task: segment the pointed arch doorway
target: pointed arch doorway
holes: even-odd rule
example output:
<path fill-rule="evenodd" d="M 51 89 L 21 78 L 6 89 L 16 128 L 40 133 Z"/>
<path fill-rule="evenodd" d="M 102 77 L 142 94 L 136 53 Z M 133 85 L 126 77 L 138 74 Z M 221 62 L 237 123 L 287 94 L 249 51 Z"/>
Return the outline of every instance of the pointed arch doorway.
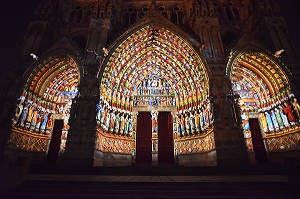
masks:
<path fill-rule="evenodd" d="M 101 154 L 108 154 L 115 157 L 115 161 L 98 159 L 109 164 L 116 162 L 120 165 L 121 159 L 129 159 L 129 155 L 138 163 L 143 161 L 148 164 L 155 162 L 162 164 L 169 164 L 174 162 L 174 155 L 195 155 L 212 151 L 215 145 L 212 132 L 212 112 L 209 97 L 209 89 L 208 72 L 197 51 L 182 37 L 158 24 L 152 22 L 146 26 L 140 27 L 125 35 L 110 49 L 100 72 L 100 99 L 98 107 L 97 122 L 98 137 L 96 141 L 96 150 L 99 158 L 104 156 Z M 190 159 L 185 156 L 184 161 Z"/>
<path fill-rule="evenodd" d="M 234 52 L 228 66 L 227 70 L 231 80 L 234 94 L 239 96 L 239 102 L 241 110 L 242 126 L 244 131 L 244 135 L 249 154 L 256 163 L 263 163 L 270 159 L 273 153 L 283 152 L 295 149 L 298 131 L 297 122 L 300 118 L 296 113 L 298 105 L 297 100 L 291 90 L 291 87 L 287 73 L 284 70 L 284 65 L 271 55 L 256 49 L 244 49 Z"/>
<path fill-rule="evenodd" d="M 18 99 L 16 110 L 17 110 L 13 119 L 13 124 L 11 128 L 11 133 L 8 147 L 14 149 L 39 153 L 46 153 L 50 161 L 55 162 L 58 160 L 58 156 L 62 157 L 65 151 L 69 126 L 68 122 L 70 115 L 70 109 L 74 99 L 77 95 L 77 90 L 80 80 L 81 69 L 77 62 L 72 57 L 65 53 L 60 53 L 57 55 L 49 56 L 32 67 L 24 77 L 26 81 L 21 95 Z"/>

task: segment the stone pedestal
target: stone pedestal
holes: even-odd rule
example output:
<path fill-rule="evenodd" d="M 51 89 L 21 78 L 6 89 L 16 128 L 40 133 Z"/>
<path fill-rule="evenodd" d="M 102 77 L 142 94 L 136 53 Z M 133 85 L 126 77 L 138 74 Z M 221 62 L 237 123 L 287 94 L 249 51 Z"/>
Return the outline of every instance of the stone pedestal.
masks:
<path fill-rule="evenodd" d="M 250 165 L 250 160 L 249 155 L 247 151 L 245 140 L 242 128 L 240 127 L 238 123 L 234 121 L 229 121 L 223 116 L 216 121 L 214 128 L 215 142 L 216 146 L 217 160 L 217 167 L 244 167 Z M 229 114 L 228 112 L 221 113 L 224 115 Z M 228 122 L 219 121 L 221 119 Z"/>
<path fill-rule="evenodd" d="M 69 123 L 70 127 L 67 140 L 65 153 L 62 159 L 61 164 L 71 166 L 92 166 L 94 161 L 94 152 L 96 136 L 96 105 L 99 100 L 99 88 L 97 79 L 92 78 L 90 79 L 83 79 L 79 91 L 78 98 L 76 97 L 73 101 L 72 106 L 70 112 L 70 116 Z"/>
<path fill-rule="evenodd" d="M 178 158 L 178 165 L 187 166 L 217 166 L 216 155 L 216 151 L 210 151 L 212 152 L 197 154 L 189 154 L 179 155 Z"/>
<path fill-rule="evenodd" d="M 59 163 L 61 164 L 69 166 L 92 166 L 94 161 L 94 149 L 96 134 L 96 130 L 88 130 L 84 131 L 70 131 L 65 152 L 61 162 Z"/>
<path fill-rule="evenodd" d="M 241 112 L 240 108 L 238 104 L 238 96 L 233 95 L 229 78 L 219 77 L 212 80 L 213 90 L 212 88 L 213 93 L 211 97 L 211 102 L 213 110 L 214 120 L 214 130 L 217 160 L 217 166 L 220 167 L 237 167 L 235 168 L 250 166 L 250 161 L 246 146 L 243 130 L 241 126 L 241 118 L 240 114 Z"/>
<path fill-rule="evenodd" d="M 122 154 L 106 153 L 99 151 L 95 150 L 94 153 L 94 161 L 93 166 L 103 166 L 116 167 L 120 167 L 131 166 L 133 163 L 133 159 L 131 154 Z"/>
<path fill-rule="evenodd" d="M 247 151 L 245 151 L 245 147 L 236 147 L 228 146 L 224 146 L 222 147 L 217 147 L 217 165 L 218 167 L 227 168 L 239 168 L 248 167 L 250 164 L 250 159 L 249 159 Z"/>
<path fill-rule="evenodd" d="M 158 153 L 156 152 L 152 152 L 152 160 L 151 165 L 153 165 L 157 166 L 159 164 L 158 161 Z"/>

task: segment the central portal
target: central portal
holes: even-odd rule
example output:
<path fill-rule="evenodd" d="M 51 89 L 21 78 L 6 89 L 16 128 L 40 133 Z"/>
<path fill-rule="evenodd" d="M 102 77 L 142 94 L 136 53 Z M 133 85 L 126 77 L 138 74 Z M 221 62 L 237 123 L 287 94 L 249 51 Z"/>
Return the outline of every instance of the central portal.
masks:
<path fill-rule="evenodd" d="M 138 112 L 137 122 L 136 141 L 136 163 L 139 164 L 154 164 L 152 165 L 159 164 L 161 165 L 166 164 L 174 164 L 174 151 L 173 128 L 173 121 L 172 117 L 171 112 L 161 112 L 153 111 L 151 112 Z"/>
<path fill-rule="evenodd" d="M 116 44 L 109 48 L 109 52 L 102 64 L 100 75 L 101 80 L 100 87 L 100 99 L 97 105 L 97 132 L 96 149 L 100 165 L 131 165 L 135 163 L 152 165 L 173 164 L 175 159 L 179 165 L 193 160 L 187 156 L 209 152 L 215 147 L 211 129 L 213 120 L 211 109 L 208 75 L 205 65 L 198 53 L 192 45 L 182 37 L 154 22 L 150 24 L 125 35 Z"/>

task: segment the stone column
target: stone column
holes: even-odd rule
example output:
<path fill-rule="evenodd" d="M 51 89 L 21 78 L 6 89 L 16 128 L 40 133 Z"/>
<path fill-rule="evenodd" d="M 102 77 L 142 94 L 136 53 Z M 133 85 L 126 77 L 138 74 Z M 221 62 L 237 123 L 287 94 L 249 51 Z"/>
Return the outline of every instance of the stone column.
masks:
<path fill-rule="evenodd" d="M 0 133 L 0 154 L 3 154 L 5 150 L 6 145 L 10 135 L 12 124 L 12 118 L 13 118 L 16 111 L 16 106 L 17 100 L 20 96 L 22 92 L 22 80 L 17 78 L 18 77 L 12 77 L 12 78 L 2 82 L 5 86 L 2 87 L 8 88 L 0 95 L 1 100 L 0 111 L 0 124 L 1 128 Z"/>
<path fill-rule="evenodd" d="M 152 165 L 158 165 L 158 142 L 159 144 L 158 136 L 158 132 L 156 129 L 156 133 L 153 133 L 152 131 Z M 151 118 L 152 126 L 153 124 L 153 120 L 156 120 L 156 125 L 158 125 L 157 121 L 159 112 L 154 108 L 151 111 Z M 152 127 L 152 129 L 153 129 L 153 125 Z"/>
<path fill-rule="evenodd" d="M 66 150 L 64 156 L 62 160 L 62 164 L 70 166 L 92 166 L 94 161 L 94 153 L 96 134 L 96 105 L 99 100 L 99 88 L 98 79 L 93 77 L 83 78 L 80 85 L 79 90 L 78 96 L 74 99 L 72 104 L 69 122 L 70 127 L 68 135 L 68 139 L 66 145 Z"/>
<path fill-rule="evenodd" d="M 90 28 L 90 33 L 89 37 L 87 51 L 90 53 L 87 53 L 87 57 L 89 60 L 93 60 L 95 58 L 99 60 L 104 57 L 103 47 L 104 48 L 105 48 L 107 43 L 109 33 L 110 19 L 111 18 L 106 18 L 104 19 L 93 19 L 91 20 L 89 30 Z M 97 53 L 97 57 L 96 55 Z"/>
<path fill-rule="evenodd" d="M 232 94 L 231 84 L 229 78 L 220 77 L 216 77 L 211 80 L 212 84 L 212 95 L 211 99 L 212 103 L 214 119 L 214 131 L 216 148 L 217 156 L 217 165 L 220 167 L 226 167 L 230 168 L 235 167 L 246 166 L 250 164 L 242 128 L 241 125 L 240 113 L 240 109 L 238 105 L 238 101 L 237 97 Z"/>

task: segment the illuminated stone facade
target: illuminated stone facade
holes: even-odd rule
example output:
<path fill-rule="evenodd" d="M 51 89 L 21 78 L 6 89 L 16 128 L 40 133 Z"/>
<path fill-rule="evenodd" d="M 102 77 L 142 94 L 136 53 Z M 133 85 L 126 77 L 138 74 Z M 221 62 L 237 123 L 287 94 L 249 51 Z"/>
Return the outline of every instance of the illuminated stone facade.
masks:
<path fill-rule="evenodd" d="M 172 150 L 174 154 L 174 163 L 182 165 L 218 166 L 234 164 L 247 164 L 258 161 L 262 150 L 267 154 L 269 161 L 282 161 L 287 153 L 292 151 L 298 154 L 299 142 L 300 107 L 297 101 L 298 94 L 297 85 L 299 59 L 286 30 L 286 26 L 278 2 L 242 0 L 233 1 L 189 0 L 154 1 L 146 0 L 132 1 L 110 0 L 62 0 L 57 4 L 49 2 L 42 4 L 37 8 L 29 25 L 23 43 L 18 66 L 21 73 L 14 73 L 15 83 L 3 99 L 1 121 L 6 133 L 2 141 L 6 144 L 5 153 L 17 153 L 15 149 L 24 151 L 48 153 L 51 148 L 56 121 L 62 120 L 61 140 L 59 150 L 60 158 L 63 163 L 101 166 L 106 165 L 134 165 L 138 146 L 137 121 L 139 112 L 151 112 L 151 123 L 152 127 L 150 141 L 153 164 L 157 164 L 157 156 L 160 142 L 157 129 L 158 123 L 157 115 L 161 112 L 170 112 L 172 116 Z M 272 158 L 272 153 L 283 152 L 279 158 Z M 31 53 L 39 56 L 32 61 Z M 259 148 L 261 142 L 264 148 Z"/>

